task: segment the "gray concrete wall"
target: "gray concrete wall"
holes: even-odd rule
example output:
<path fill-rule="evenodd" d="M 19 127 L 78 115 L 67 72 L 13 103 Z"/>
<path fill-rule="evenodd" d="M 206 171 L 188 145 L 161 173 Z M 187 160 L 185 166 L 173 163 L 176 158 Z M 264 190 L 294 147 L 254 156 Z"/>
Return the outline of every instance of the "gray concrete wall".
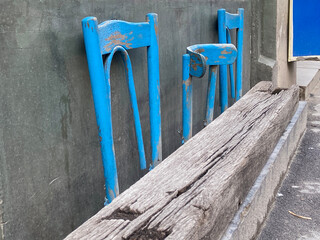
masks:
<path fill-rule="evenodd" d="M 254 0 L 251 7 L 252 15 L 251 46 L 251 54 L 252 58 L 251 71 L 251 86 L 253 86 L 257 83 L 261 81 L 268 81 L 272 80 L 273 76 L 273 71 L 276 61 L 276 37 L 277 15 L 277 0 Z"/>
<path fill-rule="evenodd" d="M 277 87 L 282 88 L 289 88 L 291 85 L 296 84 L 296 62 L 288 62 L 288 49 L 289 27 L 289 0 L 277 0 L 277 35 L 276 33 L 277 39 L 276 50 L 277 54 L 276 77 L 273 82 Z"/>
<path fill-rule="evenodd" d="M 288 63 L 288 52 L 289 6 L 289 0 L 253 0 L 251 8 L 252 13 L 251 48 L 252 46 L 251 63 L 251 87 L 260 81 L 268 81 L 272 80 L 275 87 L 283 88 L 287 88 L 296 83 L 296 66 L 295 62 Z"/>
<path fill-rule="evenodd" d="M 244 42 L 244 93 L 250 88 L 251 0 L 179 0 L 175 1 L 157 0 L 148 1 L 144 0 L 127 1 L 123 0 L 83 1 L 45 0 L 41 1 L 3 0 L 0 4 L 0 87 L 0 212 L 1 230 L 0 239 L 60 239 L 102 208 L 104 195 L 102 165 L 93 103 L 81 28 L 81 19 L 87 16 L 96 16 L 99 22 L 110 19 L 121 19 L 129 21 L 145 21 L 145 15 L 149 12 L 156 12 L 159 16 L 161 96 L 163 152 L 164 159 L 180 146 L 180 135 L 176 132 L 181 129 L 181 59 L 187 46 L 198 43 L 211 43 L 218 42 L 216 12 L 220 7 L 235 13 L 238 7 L 243 7 L 245 11 Z M 111 82 L 115 147 L 118 167 L 120 189 L 122 192 L 146 173 L 138 169 L 138 156 L 127 87 L 126 87 L 122 62 L 117 57 L 112 66 Z M 145 144 L 147 157 L 150 163 L 149 117 L 148 110 L 146 49 L 129 50 L 131 57 Z M 205 111 L 207 76 L 202 80 L 194 79 L 194 132 L 201 130 Z M 216 115 L 220 111 L 217 102 Z"/>

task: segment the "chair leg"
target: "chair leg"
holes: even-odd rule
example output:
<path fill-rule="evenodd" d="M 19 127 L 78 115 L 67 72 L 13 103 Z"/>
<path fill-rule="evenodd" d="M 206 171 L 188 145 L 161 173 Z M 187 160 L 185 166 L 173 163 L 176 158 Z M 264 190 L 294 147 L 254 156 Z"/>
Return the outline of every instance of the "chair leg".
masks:
<path fill-rule="evenodd" d="M 206 117 L 205 126 L 212 122 L 213 121 L 214 107 L 215 94 L 216 86 L 217 70 L 218 66 L 210 66 L 209 69 L 208 89 L 207 98 L 207 104 L 206 111 L 207 109 Z"/>
<path fill-rule="evenodd" d="M 192 137 L 192 78 L 189 73 L 190 73 L 190 56 L 189 54 L 185 54 L 184 56 L 183 54 L 182 65 L 182 77 L 183 81 L 182 88 L 182 111 L 183 131 L 183 135 L 182 144 L 188 140 Z"/>

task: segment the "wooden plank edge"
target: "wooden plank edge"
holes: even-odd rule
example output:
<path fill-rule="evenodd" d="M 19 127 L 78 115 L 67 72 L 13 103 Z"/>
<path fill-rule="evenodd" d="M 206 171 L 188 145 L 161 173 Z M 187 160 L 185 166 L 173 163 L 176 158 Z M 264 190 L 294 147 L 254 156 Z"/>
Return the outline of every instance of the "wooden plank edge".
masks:
<path fill-rule="evenodd" d="M 248 156 L 251 160 L 258 159 L 265 161 L 263 165 L 257 165 L 256 161 L 251 162 L 251 164 L 248 164 L 245 168 L 249 167 L 246 172 L 253 173 L 253 170 L 259 169 L 255 178 L 251 177 L 251 180 L 247 182 L 242 182 L 242 184 L 232 180 L 233 186 L 231 187 L 235 187 L 239 190 L 241 188 L 245 188 L 249 189 L 248 190 L 245 195 L 241 196 L 237 195 L 230 195 L 227 197 L 236 197 L 238 201 L 231 204 L 227 201 L 227 198 L 224 198 L 224 205 L 227 210 L 220 209 L 215 211 L 221 211 L 217 218 L 219 221 L 214 225 L 212 230 L 205 235 L 202 240 L 216 239 L 220 239 L 226 230 L 229 224 L 238 210 L 261 170 L 267 161 L 269 157 L 290 120 L 294 114 L 297 108 L 298 102 L 298 86 L 292 86 L 287 93 L 294 93 L 291 100 L 287 101 L 286 105 L 282 108 L 282 112 L 278 112 L 271 121 L 275 123 L 269 126 L 272 127 L 268 131 L 270 135 L 265 133 L 261 138 L 257 139 L 254 149 L 253 148 Z M 273 136 L 273 141 L 268 141 L 268 144 L 265 144 L 265 140 L 269 138 L 274 132 L 277 128 L 279 129 L 283 129 L 281 133 L 277 137 Z M 282 92 L 282 89 L 274 89 L 274 91 L 272 87 L 268 91 L 272 90 L 272 94 L 276 94 Z M 247 175 L 245 179 L 249 180 L 248 173 L 243 172 L 241 173 Z M 252 180 L 253 180 L 251 185 L 247 188 L 248 184 Z M 261 155 L 262 151 L 265 154 Z M 235 178 L 233 175 L 231 178 Z M 244 192 L 242 189 L 242 193 Z"/>
<path fill-rule="evenodd" d="M 110 206 L 109 204 L 109 209 L 104 208 L 104 209 L 100 211 L 97 215 L 94 216 L 90 219 L 83 225 L 79 228 L 83 231 L 82 234 L 87 232 L 88 233 L 90 232 L 89 229 L 86 229 L 86 226 L 90 225 L 90 223 L 92 223 L 101 219 L 105 218 L 104 216 L 108 215 L 110 212 L 116 210 L 116 209 L 121 207 L 121 203 L 123 198 L 121 199 L 120 195 Z M 257 85 L 244 96 L 243 99 L 245 99 L 249 97 L 253 93 L 261 91 L 261 92 L 272 91 L 271 84 L 272 83 L 261 83 Z M 76 230 L 73 235 L 72 233 L 70 236 L 71 239 L 77 239 L 77 235 Z M 158 168 L 158 173 L 161 167 L 160 166 L 153 171 L 152 170 L 151 175 L 155 175 L 157 171 Z M 290 103 L 291 107 L 294 107 L 294 103 Z M 225 112 L 230 112 L 232 108 L 232 107 Z M 149 175 L 149 179 L 150 178 L 150 173 L 145 176 Z M 239 104 L 240 100 L 235 105 Z M 164 166 L 165 162 L 161 164 Z M 162 203 L 160 205 L 164 204 L 166 203 Z M 138 182 L 141 182 L 142 178 L 141 180 Z M 163 200 L 167 200 L 169 199 L 165 199 Z M 81 233 L 79 236 L 80 237 Z M 81 235 L 84 236 L 86 235 Z"/>
<path fill-rule="evenodd" d="M 255 239 L 259 232 L 270 211 L 278 190 L 291 163 L 293 156 L 306 129 L 307 117 L 307 102 L 301 101 L 295 114 L 292 118 L 285 131 L 278 142 L 274 150 L 260 174 L 237 213 L 230 224 L 227 230 L 221 239 L 224 240 L 232 240 Z"/>

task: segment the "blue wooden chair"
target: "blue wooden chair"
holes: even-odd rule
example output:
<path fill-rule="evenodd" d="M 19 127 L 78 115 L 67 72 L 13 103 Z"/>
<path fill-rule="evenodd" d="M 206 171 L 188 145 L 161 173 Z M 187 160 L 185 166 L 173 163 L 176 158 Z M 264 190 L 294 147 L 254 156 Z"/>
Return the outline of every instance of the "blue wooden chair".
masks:
<path fill-rule="evenodd" d="M 105 21 L 99 25 L 95 17 L 87 17 L 82 20 L 82 26 L 90 76 L 96 116 L 99 132 L 106 191 L 106 204 L 110 203 L 119 193 L 118 180 L 112 128 L 111 103 L 110 78 L 110 68 L 113 57 L 116 52 L 120 53 L 125 66 L 126 75 L 130 96 L 131 104 L 133 111 L 135 128 L 139 154 L 141 169 L 145 169 L 146 165 L 145 154 L 139 114 L 132 72 L 131 62 L 127 50 L 142 47 L 147 47 L 148 63 L 148 74 L 150 117 L 152 164 L 151 169 L 161 162 L 162 158 L 161 125 L 160 98 L 159 61 L 158 48 L 158 25 L 157 14 L 153 13 L 149 13 L 146 17 L 147 22 L 133 23 L 116 20 Z M 103 55 L 107 57 L 103 63 Z"/>
<path fill-rule="evenodd" d="M 232 14 L 228 13 L 225 9 L 218 9 L 218 25 L 219 39 L 219 43 L 231 43 L 230 30 L 235 29 L 237 30 L 237 50 L 238 52 L 236 68 L 236 94 L 235 91 L 234 80 L 233 65 L 229 65 L 230 79 L 231 96 L 237 100 L 239 100 L 242 95 L 242 66 L 243 44 L 243 34 L 244 12 L 244 8 L 239 8 L 237 14 Z M 228 96 L 227 73 L 227 65 L 222 65 L 219 70 L 220 82 L 220 100 L 222 105 L 221 112 L 223 112 L 228 106 Z"/>
<path fill-rule="evenodd" d="M 218 65 L 223 65 L 232 64 L 235 60 L 237 55 L 237 51 L 234 45 L 230 44 L 199 44 L 190 46 L 187 49 L 187 54 L 183 55 L 182 72 L 183 85 L 182 86 L 182 116 L 183 126 L 182 143 L 183 143 L 192 137 L 192 76 L 201 78 L 205 74 L 207 64 L 209 67 L 209 81 L 207 95 L 206 115 L 205 126 L 213 121 L 215 90 L 217 74 L 217 69 Z"/>

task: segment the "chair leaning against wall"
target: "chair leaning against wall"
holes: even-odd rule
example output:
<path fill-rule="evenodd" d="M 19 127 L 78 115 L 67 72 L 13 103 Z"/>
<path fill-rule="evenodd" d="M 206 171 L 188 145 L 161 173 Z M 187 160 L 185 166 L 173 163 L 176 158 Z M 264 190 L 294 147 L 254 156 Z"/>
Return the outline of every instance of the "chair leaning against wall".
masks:
<path fill-rule="evenodd" d="M 182 144 L 192 137 L 192 94 L 193 96 L 192 87 L 192 75 L 199 78 L 203 77 L 206 71 L 207 65 L 209 66 L 209 73 L 206 110 L 206 117 L 204 122 L 204 126 L 213 121 L 214 106 L 216 83 L 218 65 L 232 64 L 235 60 L 237 55 L 237 51 L 234 45 L 230 44 L 198 44 L 187 47 L 187 54 L 183 55 L 182 64 L 182 113 L 183 129 Z"/>
<path fill-rule="evenodd" d="M 161 125 L 160 96 L 159 62 L 158 43 L 158 23 L 157 14 L 150 13 L 146 15 L 147 22 L 134 23 L 117 20 L 111 20 L 98 24 L 96 17 L 87 17 L 82 20 L 82 26 L 93 96 L 97 123 L 99 129 L 99 133 L 104 171 L 106 194 L 106 199 L 105 204 L 110 203 L 119 193 L 118 179 L 117 172 L 112 127 L 111 104 L 110 75 L 110 68 L 113 57 L 116 52 L 120 53 L 125 66 L 127 80 L 134 117 L 134 121 L 140 161 L 140 169 L 146 169 L 146 163 L 139 113 L 132 72 L 131 62 L 127 50 L 142 47 L 147 47 L 148 63 L 148 76 L 149 96 L 150 118 L 151 140 L 152 164 L 151 169 L 161 162 L 162 158 Z M 103 63 L 103 55 L 107 57 Z"/>
<path fill-rule="evenodd" d="M 236 45 L 238 53 L 237 52 L 236 71 L 236 92 L 235 89 L 235 85 L 233 69 L 233 64 L 229 64 L 230 81 L 231 97 L 239 100 L 242 95 L 242 82 L 243 48 L 243 36 L 244 14 L 244 8 L 239 8 L 237 14 L 233 14 L 229 13 L 224 9 L 218 9 L 218 23 L 219 43 L 231 43 L 231 37 L 230 30 L 235 29 L 237 32 L 237 43 Z M 221 112 L 227 109 L 228 105 L 228 96 L 227 73 L 227 65 L 222 65 L 219 70 L 220 88 L 220 92 Z"/>

